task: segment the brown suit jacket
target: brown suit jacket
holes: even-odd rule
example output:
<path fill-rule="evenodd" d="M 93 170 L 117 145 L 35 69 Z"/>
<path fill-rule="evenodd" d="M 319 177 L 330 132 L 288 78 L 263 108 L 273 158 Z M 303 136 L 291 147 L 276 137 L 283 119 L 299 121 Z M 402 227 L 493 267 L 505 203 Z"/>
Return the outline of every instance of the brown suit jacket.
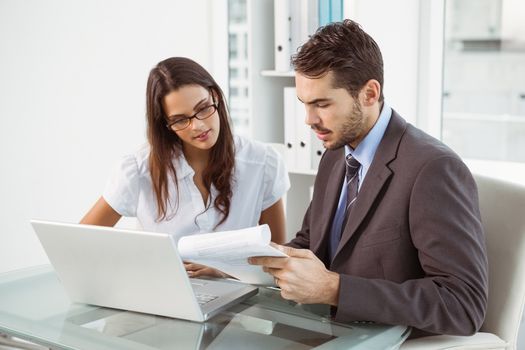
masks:
<path fill-rule="evenodd" d="M 470 172 L 458 156 L 445 145 L 409 124 L 394 111 L 391 119 L 360 189 L 333 260 L 328 262 L 327 250 L 331 225 L 336 209 L 344 174 L 344 149 L 327 150 L 321 161 L 315 183 L 313 198 L 305 215 L 302 228 L 288 246 L 311 249 L 331 271 L 340 273 L 339 303 L 335 316 L 336 320 L 342 322 L 365 320 L 388 324 L 411 326 L 429 333 L 464 335 L 476 333 L 483 321 L 486 309 L 488 289 L 488 272 L 485 242 L 480 217 L 476 184 Z"/>

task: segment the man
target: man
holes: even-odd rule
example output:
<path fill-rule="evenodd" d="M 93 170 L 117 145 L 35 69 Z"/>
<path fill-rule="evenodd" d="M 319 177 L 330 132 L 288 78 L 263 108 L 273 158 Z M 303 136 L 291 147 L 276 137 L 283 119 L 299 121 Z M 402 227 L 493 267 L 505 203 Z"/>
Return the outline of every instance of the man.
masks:
<path fill-rule="evenodd" d="M 381 53 L 375 41 L 350 19 L 320 28 L 300 50 L 293 60 L 298 98 L 305 104 L 306 122 L 323 142 L 326 150 L 320 163 L 315 183 L 313 198 L 305 215 L 302 228 L 286 248 L 279 246 L 290 258 L 251 257 L 250 263 L 261 265 L 274 276 L 283 298 L 302 303 L 325 303 L 333 306 L 335 320 L 341 322 L 364 320 L 415 327 L 418 335 L 429 333 L 467 335 L 475 333 L 482 324 L 486 310 L 488 287 L 486 248 L 480 218 L 476 185 L 470 172 L 458 156 L 445 145 L 409 124 L 383 101 L 383 65 Z"/>

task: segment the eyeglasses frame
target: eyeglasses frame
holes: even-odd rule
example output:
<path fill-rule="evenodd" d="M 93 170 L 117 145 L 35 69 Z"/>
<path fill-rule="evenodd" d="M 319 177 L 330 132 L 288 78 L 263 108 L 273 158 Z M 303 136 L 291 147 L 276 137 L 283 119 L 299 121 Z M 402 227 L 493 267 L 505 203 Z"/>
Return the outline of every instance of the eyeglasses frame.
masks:
<path fill-rule="evenodd" d="M 218 111 L 218 107 L 219 103 L 215 101 L 215 99 L 212 94 L 212 99 L 213 103 L 211 105 L 207 105 L 201 108 L 195 113 L 191 116 L 185 116 L 185 117 L 178 120 L 178 121 L 183 120 L 188 120 L 188 124 L 184 127 L 180 129 L 174 129 L 173 127 L 174 123 L 170 124 L 168 120 L 168 122 L 166 126 L 169 130 L 176 131 L 181 131 L 191 126 L 193 119 L 204 120 L 210 118 L 214 113 Z M 210 107 L 214 107 L 214 111 L 205 117 L 203 119 L 196 116 L 203 110 Z"/>

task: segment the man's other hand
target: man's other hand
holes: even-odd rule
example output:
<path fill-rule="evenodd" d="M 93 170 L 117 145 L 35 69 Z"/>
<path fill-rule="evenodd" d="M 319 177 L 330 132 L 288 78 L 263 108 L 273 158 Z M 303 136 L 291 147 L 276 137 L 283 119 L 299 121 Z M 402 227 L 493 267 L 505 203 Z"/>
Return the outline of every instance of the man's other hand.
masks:
<path fill-rule="evenodd" d="M 297 249 L 272 243 L 273 246 L 288 255 L 288 258 L 276 257 L 252 257 L 248 259 L 250 264 L 263 266 L 264 271 L 268 272 L 274 276 L 276 285 L 281 288 L 281 296 L 285 299 L 292 300 L 298 303 L 309 304 L 317 303 L 337 306 L 338 302 L 339 286 L 339 274 L 331 271 L 327 270 L 323 263 L 317 258 L 313 252 L 307 249 Z"/>

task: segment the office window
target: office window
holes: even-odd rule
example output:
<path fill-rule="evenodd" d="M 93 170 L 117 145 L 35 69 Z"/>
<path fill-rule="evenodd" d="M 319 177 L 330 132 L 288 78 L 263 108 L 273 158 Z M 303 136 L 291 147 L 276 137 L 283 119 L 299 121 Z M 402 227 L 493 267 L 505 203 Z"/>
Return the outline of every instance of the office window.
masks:
<path fill-rule="evenodd" d="M 239 76 L 239 69 L 237 68 L 230 68 L 229 71 L 229 75 L 230 79 L 237 79 Z"/>
<path fill-rule="evenodd" d="M 229 33 L 229 58 L 232 59 L 237 59 L 238 57 L 238 37 L 237 33 Z"/>
<path fill-rule="evenodd" d="M 525 162 L 525 21 L 522 17 L 525 13 L 525 3 L 521 0 L 446 0 L 445 25 L 442 136 L 444 142 L 453 148 L 464 158 L 508 161 L 515 162 Z"/>
<path fill-rule="evenodd" d="M 229 70 L 230 74 L 229 79 L 229 103 L 230 111 L 235 133 L 244 136 L 250 136 L 249 103 L 248 81 L 249 73 L 248 75 L 247 39 L 248 35 L 247 16 L 246 0 L 228 0 L 228 9 L 229 17 L 228 21 L 229 43 Z M 238 73 L 243 71 L 243 75 Z"/>

